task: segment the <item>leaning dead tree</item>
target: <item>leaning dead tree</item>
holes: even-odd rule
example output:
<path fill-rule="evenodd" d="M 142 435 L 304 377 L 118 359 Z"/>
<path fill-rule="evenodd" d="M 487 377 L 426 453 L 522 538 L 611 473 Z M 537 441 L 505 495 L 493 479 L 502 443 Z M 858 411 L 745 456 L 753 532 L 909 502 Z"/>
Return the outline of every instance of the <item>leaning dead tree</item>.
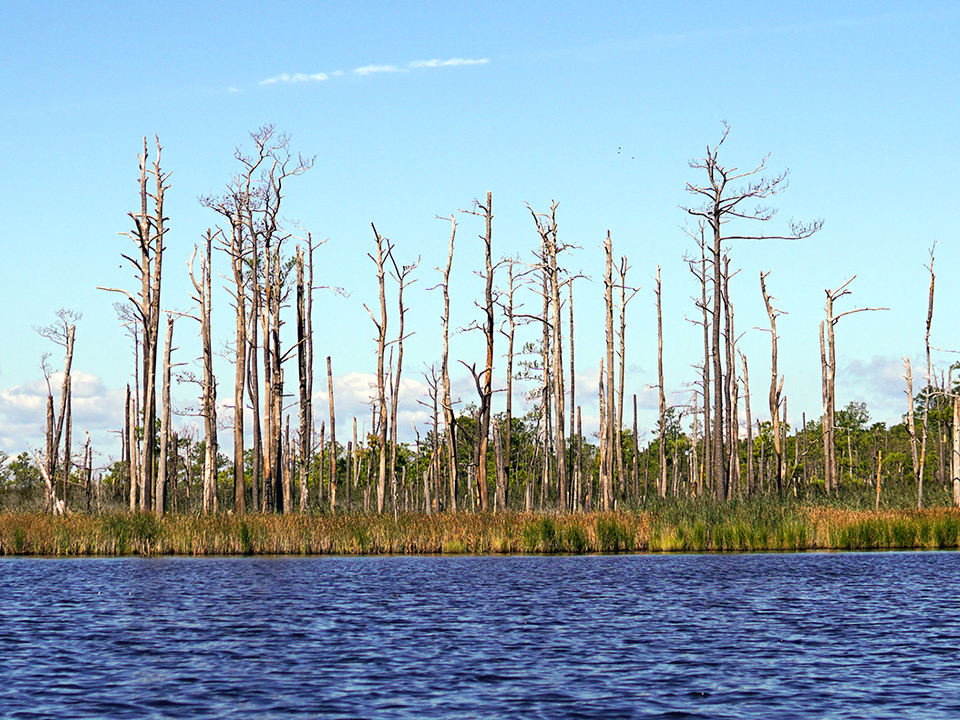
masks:
<path fill-rule="evenodd" d="M 772 177 L 763 176 L 767 157 L 747 172 L 720 162 L 719 152 L 730 130 L 726 122 L 720 141 L 713 147 L 708 146 L 704 156 L 690 161 L 690 168 L 704 171 L 707 180 L 701 184 L 687 183 L 687 191 L 703 200 L 700 206 L 685 208 L 689 214 L 702 220 L 712 235 L 712 242 L 708 243 L 708 261 L 712 270 L 711 355 L 713 394 L 711 441 L 711 458 L 708 465 L 717 500 L 725 500 L 730 496 L 732 468 L 729 463 L 730 452 L 727 446 L 734 409 L 726 403 L 729 396 L 728 375 L 737 373 L 735 367 L 724 356 L 721 334 L 721 324 L 724 318 L 724 248 L 728 243 L 739 240 L 784 239 L 802 239 L 810 236 L 822 227 L 821 219 L 806 224 L 790 221 L 788 234 L 728 232 L 725 227 L 730 221 L 748 220 L 764 222 L 771 220 L 776 213 L 775 209 L 761 204 L 750 208 L 748 203 L 761 203 L 787 188 L 787 171 Z"/>
<path fill-rule="evenodd" d="M 142 364 L 142 385 L 139 405 L 140 423 L 144 435 L 135 483 L 141 489 L 139 506 L 142 511 L 152 509 L 156 474 L 155 444 L 152 440 L 157 420 L 156 385 L 161 284 L 164 235 L 167 229 L 163 206 L 170 173 L 163 173 L 160 164 L 162 147 L 156 137 L 156 159 L 149 165 L 147 141 L 144 137 L 143 151 L 139 158 L 140 175 L 139 179 L 140 211 L 128 213 L 134 224 L 134 230 L 123 233 L 134 242 L 139 253 L 121 254 L 134 268 L 134 277 L 141 283 L 138 291 L 101 287 L 97 289 L 120 293 L 126 296 L 135 310 L 141 327 L 140 338 L 140 360 Z"/>
<path fill-rule="evenodd" d="M 74 351 L 75 323 L 82 317 L 79 312 L 63 309 L 57 312 L 58 322 L 48 326 L 34 329 L 41 335 L 64 349 L 64 366 L 60 392 L 60 414 L 55 413 L 51 378 L 52 374 L 46 362 L 50 354 L 44 354 L 41 364 L 47 386 L 45 455 L 37 464 L 47 488 L 46 510 L 59 515 L 66 511 L 67 489 L 70 479 L 72 452 L 72 364 Z M 64 444 L 61 451 L 61 439 Z M 57 490 L 59 484 L 59 497 Z"/>

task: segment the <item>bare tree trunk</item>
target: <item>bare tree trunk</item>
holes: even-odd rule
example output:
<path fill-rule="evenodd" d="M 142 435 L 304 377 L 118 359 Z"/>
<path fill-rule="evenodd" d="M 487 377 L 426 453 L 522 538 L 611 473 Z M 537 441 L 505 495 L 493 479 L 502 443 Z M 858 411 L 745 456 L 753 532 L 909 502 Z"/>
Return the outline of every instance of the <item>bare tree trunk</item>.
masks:
<path fill-rule="evenodd" d="M 396 342 L 397 352 L 397 360 L 392 379 L 390 417 L 390 455 L 389 472 L 391 479 L 395 507 L 397 502 L 396 458 L 398 446 L 397 425 L 399 398 L 400 393 L 403 361 L 405 316 L 407 310 L 404 305 L 403 298 L 404 290 L 413 280 L 408 280 L 409 274 L 419 266 L 419 258 L 414 264 L 399 267 L 391 252 L 390 259 L 394 268 L 394 278 L 398 284 L 398 334 Z M 330 436 L 333 437 L 333 429 Z"/>
<path fill-rule="evenodd" d="M 935 276 L 934 271 L 934 245 L 930 252 L 930 263 L 928 267 L 930 275 L 930 283 L 928 301 L 928 311 L 926 321 L 925 339 L 926 359 L 926 378 L 925 409 L 923 422 L 919 472 L 917 477 L 918 497 L 918 510 L 923 508 L 923 485 L 930 412 L 930 401 L 934 383 L 931 361 L 931 352 L 930 337 L 934 305 Z"/>
<path fill-rule="evenodd" d="M 169 475 L 169 451 L 171 428 L 171 360 L 173 333 L 175 317 L 172 313 L 167 313 L 164 355 L 163 360 L 161 401 L 160 448 L 159 464 L 155 496 L 155 512 L 162 515 L 167 510 L 167 490 Z"/>
<path fill-rule="evenodd" d="M 599 486 L 598 490 L 601 497 L 602 509 L 606 512 L 611 509 L 607 493 L 606 475 L 608 464 L 609 447 L 606 441 L 606 432 L 605 423 L 607 415 L 607 408 L 605 388 L 604 359 L 601 356 L 599 376 L 599 383 L 598 404 L 600 423 L 599 470 Z"/>
<path fill-rule="evenodd" d="M 457 487 L 457 460 L 456 419 L 453 411 L 450 387 L 449 364 L 449 331 L 450 313 L 449 282 L 453 256 L 456 230 L 455 216 L 451 215 L 451 231 L 447 263 L 443 275 L 443 286 L 444 309 L 442 324 L 442 365 L 441 369 L 442 397 L 441 406 L 444 417 L 447 464 L 447 472 L 449 487 L 449 508 L 451 513 L 456 513 L 457 509 L 456 491 Z M 510 402 L 508 393 L 508 408 Z"/>
<path fill-rule="evenodd" d="M 951 473 L 952 478 L 953 500 L 954 506 L 960 507 L 960 396 L 954 396 L 952 400 L 953 411 L 952 434 Z"/>
<path fill-rule="evenodd" d="M 129 384 L 126 387 L 125 414 L 124 437 L 125 438 L 124 457 L 129 485 L 129 512 L 135 511 L 137 506 L 137 476 L 134 465 L 135 453 L 133 447 L 133 419 L 131 390 Z M 52 404 L 47 408 L 52 411 Z"/>
<path fill-rule="evenodd" d="M 338 483 L 337 473 L 336 424 L 334 389 L 332 370 L 332 361 L 331 356 L 327 356 L 328 395 L 329 399 L 329 411 L 331 455 L 330 466 L 330 473 L 331 477 L 330 482 L 331 489 L 330 494 L 330 506 L 331 510 L 335 510 L 337 505 Z M 349 475 L 348 473 L 347 486 L 347 493 L 349 493 Z"/>
<path fill-rule="evenodd" d="M 663 370 L 663 334 L 661 292 L 662 288 L 661 283 L 660 269 L 657 265 L 656 290 L 656 297 L 658 332 L 658 380 L 659 434 L 659 469 L 657 489 L 660 497 L 666 497 L 667 487 L 666 464 L 666 407 Z"/>
<path fill-rule="evenodd" d="M 377 376 L 378 388 L 376 414 L 379 443 L 379 467 L 377 487 L 377 512 L 382 513 L 384 509 L 386 486 L 387 464 L 387 442 L 388 420 L 386 390 L 386 378 L 384 374 L 384 360 L 388 317 L 386 307 L 385 263 L 392 250 L 392 246 L 377 231 L 374 224 L 370 223 L 376 238 L 376 256 L 368 254 L 376 264 L 380 303 L 380 319 L 378 320 L 368 311 L 377 329 Z"/>
<path fill-rule="evenodd" d="M 824 453 L 824 473 L 825 489 L 828 494 L 835 490 L 836 476 L 833 410 L 834 406 L 833 391 L 833 367 L 826 349 L 825 324 L 821 321 L 820 328 L 820 344 L 822 368 L 823 408 L 822 429 Z M 831 314 L 828 310 L 828 320 L 833 320 L 829 317 Z"/>
<path fill-rule="evenodd" d="M 312 392 L 309 386 L 310 376 L 310 366 L 308 358 L 308 347 L 312 341 L 307 326 L 307 316 L 306 299 L 307 291 L 304 270 L 305 261 L 302 249 L 297 245 L 295 255 L 296 275 L 297 343 L 299 405 L 299 432 L 298 474 L 300 489 L 300 513 L 306 512 L 309 501 L 309 469 L 312 446 Z"/>
<path fill-rule="evenodd" d="M 778 337 L 776 327 L 776 318 L 782 313 L 777 309 L 773 307 L 772 302 L 775 298 L 771 297 L 766 289 L 765 278 L 769 273 L 760 272 L 760 279 L 761 289 L 770 324 L 771 342 L 771 383 L 769 393 L 769 405 L 774 443 L 775 463 L 775 475 L 778 494 L 782 493 L 783 471 L 784 466 L 783 455 L 783 449 L 781 445 L 780 408 L 784 378 L 778 375 Z"/>
<path fill-rule="evenodd" d="M 492 262 L 492 193 L 488 191 L 485 206 L 477 204 L 477 208 L 485 219 L 484 252 L 485 261 L 484 332 L 486 343 L 486 361 L 478 420 L 478 456 L 476 460 L 480 510 L 484 512 L 489 510 L 487 479 L 487 456 L 491 414 L 495 327 L 493 288 L 494 276 L 494 268 Z"/>
<path fill-rule="evenodd" d="M 909 356 L 904 358 L 906 372 L 905 377 L 907 385 L 908 404 L 907 415 L 907 428 L 910 439 L 912 460 L 913 477 L 918 484 L 921 477 L 918 444 L 915 422 L 915 409 L 913 385 L 911 362 Z"/>
<path fill-rule="evenodd" d="M 754 445 L 753 434 L 753 426 L 751 414 L 749 381 L 747 360 L 744 354 L 740 351 L 741 362 L 743 367 L 744 387 L 745 415 L 747 430 L 747 495 L 753 495 L 755 491 L 755 482 L 753 449 Z"/>
<path fill-rule="evenodd" d="M 496 476 L 495 505 L 495 509 L 500 512 L 506 511 L 507 474 L 506 470 L 504 452 L 504 445 L 501 431 L 499 423 L 494 422 L 493 426 L 494 452 L 495 456 Z"/>
<path fill-rule="evenodd" d="M 601 481 L 603 497 L 603 511 L 614 510 L 613 485 L 613 452 L 615 407 L 614 388 L 614 348 L 613 325 L 613 298 L 612 244 L 608 230 L 604 245 L 606 259 L 605 280 L 606 332 L 606 384 L 607 390 L 605 414 L 601 412 L 601 431 L 606 451 L 603 455 L 603 466 L 601 472 Z"/>
<path fill-rule="evenodd" d="M 623 410 L 625 403 L 625 394 L 626 342 L 625 338 L 626 326 L 626 313 L 627 305 L 638 292 L 638 288 L 627 288 L 626 283 L 626 275 L 629 268 L 627 257 L 623 256 L 618 267 L 620 324 L 619 331 L 619 372 L 617 400 L 617 409 L 615 434 L 617 470 L 619 477 L 619 490 L 621 498 L 626 496 L 626 475 L 623 458 L 622 436 L 623 420 Z M 626 294 L 629 289 L 630 295 Z"/>
<path fill-rule="evenodd" d="M 203 482 L 203 511 L 208 512 L 217 510 L 216 482 L 218 451 L 216 400 L 217 396 L 216 381 L 213 370 L 213 353 L 211 329 L 212 302 L 212 250 L 213 234 L 209 229 L 205 236 L 205 247 L 200 259 L 201 277 L 199 281 L 195 277 L 193 269 L 194 258 L 197 250 L 196 245 L 189 264 L 189 273 L 195 294 L 192 296 L 198 306 L 199 317 L 195 317 L 200 323 L 203 354 L 203 376 L 202 383 L 201 412 L 204 419 L 205 439 L 205 456 Z"/>

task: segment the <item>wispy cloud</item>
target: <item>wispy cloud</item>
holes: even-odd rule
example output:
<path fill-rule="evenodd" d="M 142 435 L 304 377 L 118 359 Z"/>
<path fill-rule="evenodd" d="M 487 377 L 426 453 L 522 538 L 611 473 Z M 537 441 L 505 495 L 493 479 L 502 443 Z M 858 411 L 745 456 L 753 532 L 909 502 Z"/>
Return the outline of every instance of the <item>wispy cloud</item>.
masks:
<path fill-rule="evenodd" d="M 397 66 L 389 65 L 368 65 L 355 69 L 353 72 L 358 75 L 364 76 L 376 73 L 395 73 L 401 71 Z"/>
<path fill-rule="evenodd" d="M 437 59 L 412 61 L 408 64 L 410 68 L 416 68 L 449 67 L 471 65 L 480 65 L 489 63 L 489 59 L 474 59 L 453 58 L 446 60 Z"/>
<path fill-rule="evenodd" d="M 302 73 L 290 74 L 284 73 L 262 81 L 259 84 L 292 83 L 318 81 L 323 81 L 328 79 L 327 73 L 316 73 L 312 74 Z"/>
<path fill-rule="evenodd" d="M 421 69 L 432 68 L 484 65 L 490 62 L 489 58 L 473 59 L 454 58 L 445 59 L 414 60 L 403 66 L 384 64 L 371 64 L 356 68 L 350 73 L 359 76 L 366 76 L 382 73 L 391 74 L 408 72 Z M 337 70 L 329 73 L 299 73 L 293 74 L 283 73 L 267 79 L 260 81 L 260 85 L 269 85 L 281 83 L 294 83 L 324 81 L 332 77 L 340 77 L 346 74 L 343 70 Z M 234 87 L 231 92 L 236 91 Z"/>

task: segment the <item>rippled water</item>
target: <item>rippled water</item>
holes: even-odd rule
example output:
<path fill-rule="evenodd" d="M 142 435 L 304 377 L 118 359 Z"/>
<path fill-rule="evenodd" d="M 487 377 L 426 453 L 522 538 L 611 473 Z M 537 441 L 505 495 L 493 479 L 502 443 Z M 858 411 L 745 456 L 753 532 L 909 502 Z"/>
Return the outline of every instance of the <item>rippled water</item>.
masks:
<path fill-rule="evenodd" d="M 960 553 L 880 553 L 663 556 L 251 559 L 0 559 L 0 714 L 4 717 L 200 717 L 691 718 L 887 717 L 960 718 Z"/>

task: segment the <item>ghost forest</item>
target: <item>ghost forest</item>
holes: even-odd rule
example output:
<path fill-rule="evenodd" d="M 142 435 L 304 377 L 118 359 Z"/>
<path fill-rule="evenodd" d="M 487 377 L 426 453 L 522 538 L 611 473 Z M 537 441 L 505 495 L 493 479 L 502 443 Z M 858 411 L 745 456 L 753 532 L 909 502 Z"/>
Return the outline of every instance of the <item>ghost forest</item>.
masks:
<path fill-rule="evenodd" d="M 135 273 L 134 287 L 100 289 L 120 299 L 114 307 L 134 346 L 133 381 L 127 385 L 121 459 L 95 469 L 90 439 L 78 444 L 71 421 L 71 376 L 79 313 L 62 309 L 53 325 L 36 330 L 64 353 L 62 370 L 42 363 L 48 386 L 44 447 L 2 462 L 2 507 L 60 514 L 125 510 L 153 513 L 270 513 L 347 512 L 376 514 L 541 511 L 556 513 L 625 510 L 676 497 L 721 502 L 742 498 L 839 498 L 850 492 L 881 500 L 881 486 L 911 506 L 960 504 L 960 396 L 951 373 L 932 367 L 930 338 L 935 290 L 934 251 L 930 250 L 925 366 L 918 379 L 905 359 L 906 413 L 898 425 L 871 423 L 864 403 L 836 407 L 836 336 L 838 322 L 849 314 L 883 308 L 843 309 L 853 278 L 825 292 L 825 314 L 820 325 L 822 414 L 790 428 L 783 376 L 778 373 L 778 308 L 764 272 L 758 282 L 768 317 L 770 376 L 751 380 L 746 355 L 738 348 L 734 309 L 729 290 L 734 239 L 805 239 L 821 229 L 822 220 L 775 228 L 775 210 L 764 204 L 786 187 L 787 172 L 769 175 L 765 159 L 743 172 L 721 160 L 727 125 L 718 142 L 690 164 L 688 231 L 694 249 L 684 257 L 700 291 L 693 304 L 703 347 L 695 350 L 697 379 L 684 406 L 668 406 L 663 377 L 663 324 L 659 267 L 655 279 L 658 338 L 658 421 L 641 447 L 636 396 L 625 392 L 627 311 L 638 290 L 630 284 L 627 257 L 617 257 L 608 231 L 602 284 L 605 346 L 583 350 L 574 346 L 574 282 L 582 276 L 562 267 L 571 247 L 558 233 L 557 203 L 540 211 L 528 206 L 534 247 L 528 257 L 495 257 L 493 196 L 488 193 L 467 211 L 483 229 L 482 298 L 466 298 L 480 309 L 471 329 L 481 336 L 486 350 L 477 360 L 449 357 L 452 268 L 459 215 L 450 215 L 448 253 L 435 272 L 444 307 L 439 330 L 442 354 L 424 374 L 429 393 L 418 401 L 429 410 L 429 427 L 415 443 L 399 442 L 397 425 L 408 308 L 406 296 L 420 265 L 399 262 L 394 244 L 371 223 L 370 254 L 379 290 L 379 303 L 367 308 L 376 345 L 375 387 L 371 387 L 370 413 L 347 439 L 338 438 L 331 355 L 325 358 L 328 399 L 320 414 L 314 406 L 314 252 L 318 246 L 309 232 L 287 225 L 281 212 L 285 189 L 314 164 L 290 149 L 290 139 L 268 125 L 251 134 L 252 147 L 236 151 L 236 170 L 223 193 L 199 199 L 217 218 L 216 228 L 206 232 L 188 260 L 192 311 L 170 312 L 161 297 L 168 219 L 163 212 L 170 174 L 161 167 L 161 141 L 145 142 L 139 158 L 139 195 L 123 257 Z M 228 346 L 233 368 L 231 413 L 218 412 L 218 389 L 227 383 L 215 375 L 211 308 L 215 271 L 226 279 L 233 313 Z M 197 387 L 203 437 L 174 428 L 170 386 L 174 377 Z M 171 350 L 176 332 L 200 332 L 201 373 L 176 372 Z M 582 353 L 600 367 L 599 387 L 575 387 L 575 353 Z M 577 392 L 599 399 L 599 432 L 584 436 Z M 514 415 L 512 382 L 519 377 L 536 383 L 527 412 Z M 451 395 L 451 371 L 468 371 L 477 395 L 460 403 Z M 494 389 L 494 361 L 501 356 L 506 387 Z M 219 431 L 232 429 L 232 454 L 221 453 Z M 521 306 L 520 292 L 534 298 L 535 311 Z M 54 374 L 63 379 L 55 400 Z"/>

